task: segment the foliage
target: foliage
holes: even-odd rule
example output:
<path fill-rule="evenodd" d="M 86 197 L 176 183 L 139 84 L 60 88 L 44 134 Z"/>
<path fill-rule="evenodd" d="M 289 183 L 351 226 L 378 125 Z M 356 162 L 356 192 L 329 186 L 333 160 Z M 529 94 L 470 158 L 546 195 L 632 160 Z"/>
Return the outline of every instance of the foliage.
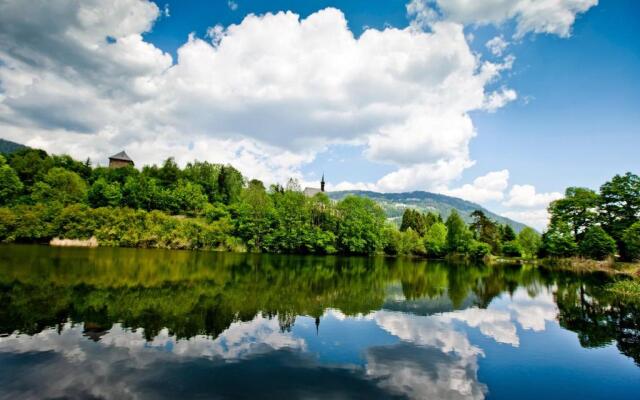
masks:
<path fill-rule="evenodd" d="M 447 234 L 447 250 L 452 253 L 466 253 L 469 249 L 472 238 L 472 233 L 457 212 L 454 209 L 446 220 Z"/>
<path fill-rule="evenodd" d="M 491 247 L 489 244 L 475 240 L 472 240 L 469 245 L 469 249 L 468 251 L 471 258 L 476 260 L 480 260 L 487 256 L 491 254 Z"/>
<path fill-rule="evenodd" d="M 446 254 L 447 238 L 447 229 L 446 225 L 442 222 L 436 222 L 430 227 L 424 240 L 425 244 L 425 249 L 428 256 L 437 258 L 442 257 Z"/>
<path fill-rule="evenodd" d="M 504 243 L 515 240 L 516 238 L 516 234 L 512 227 L 507 224 L 505 224 L 500 226 L 500 237 L 502 242 Z"/>
<path fill-rule="evenodd" d="M 640 219 L 640 177 L 629 172 L 624 175 L 617 175 L 600 187 L 600 199 L 599 206 L 602 225 L 606 232 L 611 235 L 620 245 L 624 231 Z"/>
<path fill-rule="evenodd" d="M 550 205 L 551 225 L 541 240 L 533 230 L 524 228 L 518 236 L 509 225 L 495 223 L 496 216 L 481 210 L 469 211 L 470 203 L 458 204 L 473 218 L 469 227 L 454 208 L 444 224 L 439 214 L 405 208 L 399 231 L 386 223 L 383 209 L 369 197 L 347 196 L 337 203 L 322 193 L 310 198 L 303 195 L 298 181 L 290 180 L 284 187 L 277 184 L 267 190 L 261 181 L 247 181 L 233 166 L 196 161 L 181 168 L 171 157 L 160 165 L 146 166 L 140 171 L 130 166 L 119 168 L 92 167 L 89 159 L 81 163 L 66 155 L 49 155 L 42 150 L 22 148 L 0 159 L 0 223 L 0 241 L 44 242 L 53 237 L 82 238 L 95 235 L 101 245 L 145 247 L 250 249 L 259 252 L 331 254 L 372 254 L 383 251 L 389 254 L 425 255 L 431 257 L 442 257 L 451 253 L 477 258 L 487 254 L 485 243 L 493 254 L 533 257 L 537 254 L 555 257 L 566 257 L 575 255 L 579 246 L 581 255 L 598 258 L 610 253 L 609 240 L 593 227 L 599 224 L 616 241 L 620 254 L 627 259 L 638 258 L 639 229 L 630 227 L 638 222 L 640 210 L 640 178 L 633 174 L 619 175 L 603 185 L 600 194 L 581 188 L 568 188 L 565 197 Z M 595 231 L 586 242 L 586 232 Z"/>
<path fill-rule="evenodd" d="M 411 228 L 404 231 L 399 231 L 393 227 L 389 226 L 385 231 L 385 243 L 384 250 L 386 254 L 401 255 L 426 255 L 426 250 L 421 236 Z"/>
<path fill-rule="evenodd" d="M 122 193 L 119 182 L 116 181 L 112 182 L 108 182 L 105 178 L 101 177 L 90 186 L 88 193 L 88 198 L 89 204 L 93 207 L 106 207 L 108 206 L 115 207 L 119 206 L 122 200 Z"/>
<path fill-rule="evenodd" d="M 579 251 L 582 256 L 585 257 L 597 260 L 602 260 L 616 253 L 616 242 L 599 226 L 595 225 L 587 229 L 579 245 Z"/>
<path fill-rule="evenodd" d="M 87 192 L 87 185 L 80 175 L 72 171 L 67 170 L 61 167 L 54 167 L 48 171 L 43 180 L 35 184 L 32 189 L 32 198 L 35 202 L 40 203 L 58 202 L 64 205 L 75 203 L 81 203 L 86 200 Z"/>
<path fill-rule="evenodd" d="M 541 240 L 540 236 L 536 231 L 529 227 L 527 227 L 520 232 L 517 237 L 517 242 L 523 256 L 527 258 L 534 258 L 538 253 L 539 249 L 541 245 Z"/>
<path fill-rule="evenodd" d="M 247 188 L 242 191 L 239 204 L 237 208 L 237 215 L 235 219 L 236 231 L 239 237 L 243 239 L 251 249 L 260 250 L 264 247 L 265 238 L 270 235 L 274 227 L 275 221 L 275 211 L 272 199 L 267 193 L 262 182 L 253 179 L 249 184 Z"/>
<path fill-rule="evenodd" d="M 11 166 L 7 165 L 4 157 L 0 154 L 0 205 L 11 203 L 23 189 L 23 185 L 18 176 Z"/>
<path fill-rule="evenodd" d="M 574 244 L 578 247 L 582 256 L 597 259 L 601 259 L 618 252 L 622 258 L 630 261 L 638 257 L 634 250 L 626 250 L 627 242 L 634 248 L 633 232 L 626 236 L 628 229 L 640 220 L 640 177 L 627 171 L 625 175 L 617 175 L 601 186 L 599 194 L 587 188 L 570 187 L 566 190 L 564 198 L 552 202 L 548 209 L 551 216 L 549 233 L 545 234 L 542 252 L 550 251 L 549 255 L 555 252 L 559 254 L 574 254 Z M 566 237 L 567 230 L 572 234 L 573 242 Z M 616 247 L 612 249 L 610 239 L 614 240 Z M 588 232 L 592 233 L 587 237 Z"/>
<path fill-rule="evenodd" d="M 470 226 L 476 240 L 488 244 L 494 253 L 498 253 L 500 249 L 500 230 L 498 225 L 490 219 L 480 210 L 476 210 L 470 214 L 472 215 L 473 221 Z"/>
<path fill-rule="evenodd" d="M 373 200 L 366 198 L 352 196 L 348 196 L 339 202 L 336 208 L 338 232 L 337 239 L 339 248 L 342 252 L 349 253 L 364 254 L 373 253 L 381 249 L 383 243 L 382 238 L 382 231 L 385 221 L 385 216 L 383 211 Z"/>
<path fill-rule="evenodd" d="M 640 221 L 635 223 L 625 230 L 622 238 L 624 246 L 624 255 L 625 259 L 632 261 L 640 260 Z"/>
<path fill-rule="evenodd" d="M 53 158 L 48 156 L 46 151 L 28 148 L 24 148 L 9 154 L 7 157 L 8 164 L 14 169 L 25 186 L 30 187 L 38 180 L 41 180 L 48 171 L 50 169 L 54 166 L 54 162 Z"/>
<path fill-rule="evenodd" d="M 542 238 L 542 242 L 539 255 L 551 257 L 570 257 L 576 254 L 577 250 L 577 244 L 568 225 L 564 223 L 559 222 L 549 227 L 548 231 L 543 234 Z"/>
<path fill-rule="evenodd" d="M 570 187 L 566 189 L 564 198 L 552 202 L 549 207 L 549 212 L 551 216 L 551 224 L 562 223 L 567 224 L 571 229 L 576 240 L 580 239 L 589 226 L 593 224 L 597 218 L 596 208 L 600 197 L 592 190 L 586 188 L 574 187 Z"/>
<path fill-rule="evenodd" d="M 522 251 L 520 246 L 517 240 L 512 240 L 507 242 L 502 245 L 502 254 L 509 257 L 521 257 L 522 255 Z"/>
<path fill-rule="evenodd" d="M 412 229 L 413 231 L 417 232 L 419 236 L 424 236 L 429 228 L 435 223 L 441 220 L 440 216 L 435 214 L 431 212 L 424 214 L 416 210 L 412 209 L 406 209 L 403 214 L 401 223 L 400 230 L 404 232 L 408 229 Z"/>

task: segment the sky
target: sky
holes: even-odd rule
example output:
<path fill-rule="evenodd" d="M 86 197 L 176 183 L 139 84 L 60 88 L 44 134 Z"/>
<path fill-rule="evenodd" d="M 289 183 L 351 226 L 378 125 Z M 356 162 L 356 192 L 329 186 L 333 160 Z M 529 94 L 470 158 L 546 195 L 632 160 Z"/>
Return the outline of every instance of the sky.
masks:
<path fill-rule="evenodd" d="M 273 183 L 295 178 L 303 185 L 315 186 L 324 172 L 329 190 L 364 189 L 388 192 L 424 190 L 452 195 L 477 202 L 498 213 L 542 229 L 547 221 L 546 206 L 569 186 L 597 188 L 615 174 L 639 170 L 640 126 L 640 3 L 630 0 L 405 0 L 365 1 L 217 0 L 213 1 L 85 0 L 34 1 L 0 0 L 0 137 L 105 165 L 108 156 L 124 149 L 139 165 L 159 163 L 172 156 L 182 165 L 195 159 L 234 164 L 246 176 Z"/>

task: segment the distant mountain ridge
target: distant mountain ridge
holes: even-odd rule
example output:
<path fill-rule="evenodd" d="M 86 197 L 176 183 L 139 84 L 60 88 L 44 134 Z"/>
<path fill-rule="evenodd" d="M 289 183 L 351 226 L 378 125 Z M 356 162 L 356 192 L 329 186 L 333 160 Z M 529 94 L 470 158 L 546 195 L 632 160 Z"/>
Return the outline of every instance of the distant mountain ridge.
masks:
<path fill-rule="evenodd" d="M 26 147 L 24 145 L 0 138 L 0 154 L 7 154 L 11 153 L 15 151 Z"/>
<path fill-rule="evenodd" d="M 469 223 L 472 219 L 470 215 L 474 210 L 480 210 L 491 219 L 502 224 L 509 224 L 517 233 L 527 226 L 526 225 L 502 216 L 498 215 L 475 203 L 458 198 L 440 194 L 422 191 L 418 191 L 399 193 L 382 193 L 370 191 L 352 190 L 354 191 L 336 191 L 327 193 L 329 197 L 335 200 L 339 200 L 350 194 L 370 198 L 382 206 L 388 218 L 392 219 L 399 224 L 405 209 L 410 208 L 416 209 L 423 212 L 432 211 L 437 211 L 445 220 L 454 208 L 456 209 L 463 219 Z"/>

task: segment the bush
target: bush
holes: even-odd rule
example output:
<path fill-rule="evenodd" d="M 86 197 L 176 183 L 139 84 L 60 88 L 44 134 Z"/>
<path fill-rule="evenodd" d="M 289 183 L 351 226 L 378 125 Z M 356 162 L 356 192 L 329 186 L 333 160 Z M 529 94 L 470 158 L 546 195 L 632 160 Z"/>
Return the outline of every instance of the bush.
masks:
<path fill-rule="evenodd" d="M 53 220 L 52 232 L 54 236 L 70 239 L 87 239 L 94 235 L 96 227 L 96 221 L 93 216 L 92 210 L 87 206 L 79 204 L 74 204 L 68 206 L 61 210 L 59 214 Z"/>
<path fill-rule="evenodd" d="M 504 256 L 511 257 L 520 257 L 522 254 L 520 247 L 520 246 L 516 240 L 512 240 L 512 241 L 507 242 L 502 245 L 502 253 Z"/>
<path fill-rule="evenodd" d="M 16 218 L 13 232 L 11 236 L 15 241 L 22 242 L 48 242 L 55 234 L 54 224 L 52 223 L 55 217 L 60 212 L 60 206 L 55 203 L 48 207 L 42 204 L 38 204 L 34 206 L 22 205 L 17 206 L 12 210 Z"/>
<path fill-rule="evenodd" d="M 12 235 L 15 229 L 16 221 L 16 216 L 10 208 L 6 208 L 2 207 L 4 208 L 0 208 L 0 241 L 12 241 Z"/>
<path fill-rule="evenodd" d="M 631 261 L 640 260 L 640 221 L 635 223 L 631 226 L 625 230 L 622 238 L 623 244 L 623 255 L 625 259 Z"/>
<path fill-rule="evenodd" d="M 600 226 L 593 226 L 588 228 L 583 237 L 579 245 L 579 253 L 584 257 L 596 260 L 602 260 L 614 254 L 616 250 L 616 244 L 613 238 L 606 233 Z"/>
<path fill-rule="evenodd" d="M 470 244 L 469 249 L 469 255 L 472 259 L 479 260 L 491 254 L 491 246 L 486 243 L 473 240 Z"/>

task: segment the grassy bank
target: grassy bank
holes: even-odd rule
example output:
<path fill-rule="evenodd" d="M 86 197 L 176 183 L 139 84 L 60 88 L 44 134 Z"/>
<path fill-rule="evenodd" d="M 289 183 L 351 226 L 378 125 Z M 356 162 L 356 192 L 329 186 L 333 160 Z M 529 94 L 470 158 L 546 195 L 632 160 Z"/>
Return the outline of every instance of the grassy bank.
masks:
<path fill-rule="evenodd" d="M 615 275 L 624 275 L 638 279 L 640 279 L 640 263 L 621 262 L 610 259 L 600 261 L 574 257 L 573 258 L 553 259 L 544 259 L 540 261 L 550 267 L 563 269 L 578 272 L 603 272 Z"/>

